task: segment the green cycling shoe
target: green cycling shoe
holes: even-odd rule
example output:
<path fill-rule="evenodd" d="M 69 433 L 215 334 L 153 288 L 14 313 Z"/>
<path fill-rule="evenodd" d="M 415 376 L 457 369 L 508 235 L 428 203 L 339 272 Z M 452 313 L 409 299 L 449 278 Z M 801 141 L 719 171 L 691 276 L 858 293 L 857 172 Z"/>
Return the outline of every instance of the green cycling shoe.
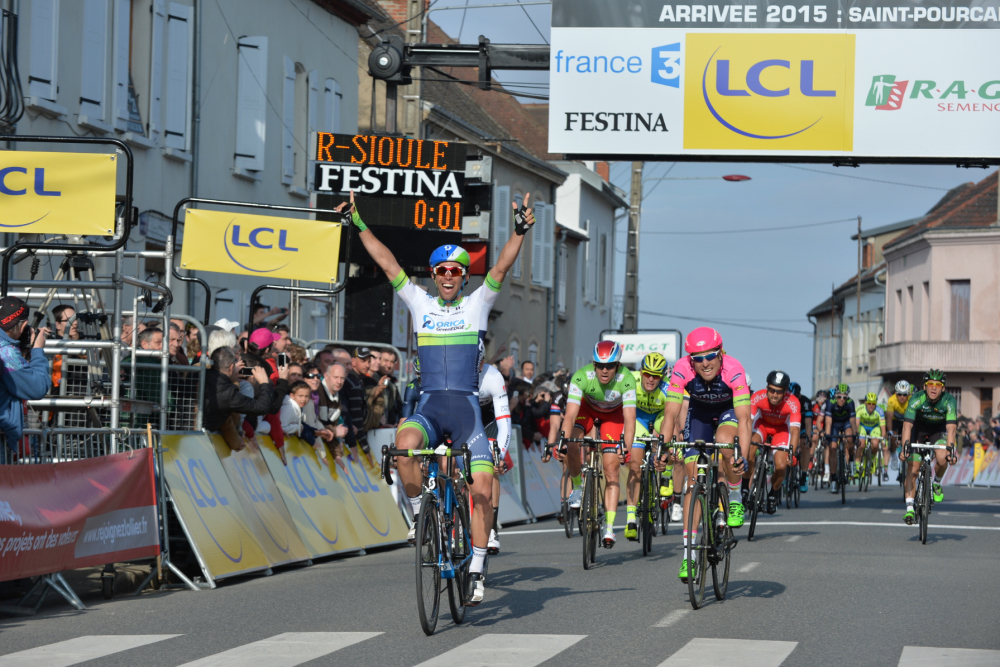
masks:
<path fill-rule="evenodd" d="M 728 526 L 734 528 L 739 528 L 743 526 L 744 522 L 744 505 L 740 502 L 730 502 L 729 507 L 729 515 L 727 521 Z"/>
<path fill-rule="evenodd" d="M 697 566 L 694 560 L 688 559 L 682 559 L 682 561 L 678 575 L 679 579 L 684 583 L 688 582 L 689 577 L 697 577 Z"/>
<path fill-rule="evenodd" d="M 932 483 L 932 497 L 935 503 L 943 502 L 944 498 L 944 495 L 942 487 L 940 483 Z"/>
<path fill-rule="evenodd" d="M 912 506 L 908 508 L 904 516 L 904 520 L 907 525 L 913 525 L 915 518 L 915 512 Z"/>

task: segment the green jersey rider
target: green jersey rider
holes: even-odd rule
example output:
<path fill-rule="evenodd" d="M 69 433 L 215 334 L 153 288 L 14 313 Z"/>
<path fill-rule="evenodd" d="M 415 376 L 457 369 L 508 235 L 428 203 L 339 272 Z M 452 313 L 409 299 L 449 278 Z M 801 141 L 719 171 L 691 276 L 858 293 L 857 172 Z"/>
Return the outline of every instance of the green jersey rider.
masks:
<path fill-rule="evenodd" d="M 945 391 L 946 375 L 942 370 L 931 369 L 924 374 L 924 390 L 913 395 L 907 404 L 901 438 L 905 445 L 900 452 L 900 458 L 905 461 L 905 453 L 910 443 L 946 444 L 954 448 L 957 428 L 957 405 L 955 397 Z M 912 525 L 915 519 L 914 504 L 916 475 L 919 471 L 921 454 L 911 452 L 904 488 L 904 494 L 906 503 L 905 524 Z M 949 465 L 958 462 L 953 450 L 935 450 L 937 462 L 932 487 L 933 502 L 941 502 L 944 498 L 941 481 Z"/>

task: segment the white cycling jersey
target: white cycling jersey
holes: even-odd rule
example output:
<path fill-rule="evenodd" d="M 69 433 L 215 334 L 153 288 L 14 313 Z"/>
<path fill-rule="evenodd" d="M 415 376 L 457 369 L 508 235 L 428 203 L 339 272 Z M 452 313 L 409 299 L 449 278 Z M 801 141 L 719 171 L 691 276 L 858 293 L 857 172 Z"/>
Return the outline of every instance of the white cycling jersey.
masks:
<path fill-rule="evenodd" d="M 484 364 L 480 373 L 479 386 L 479 402 L 481 406 L 487 405 L 492 399 L 493 409 L 498 430 L 497 441 L 502 458 L 507 454 L 510 440 L 511 428 L 511 422 L 508 398 L 503 375 L 492 365 Z"/>

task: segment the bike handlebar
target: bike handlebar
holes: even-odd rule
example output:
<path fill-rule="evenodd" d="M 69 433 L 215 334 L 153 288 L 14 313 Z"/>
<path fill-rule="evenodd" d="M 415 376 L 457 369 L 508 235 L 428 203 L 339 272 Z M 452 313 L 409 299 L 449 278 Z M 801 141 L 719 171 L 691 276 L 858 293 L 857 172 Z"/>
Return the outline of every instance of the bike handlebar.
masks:
<path fill-rule="evenodd" d="M 393 480 L 389 471 L 392 457 L 441 456 L 452 458 L 463 457 L 462 466 L 462 475 L 467 484 L 472 484 L 471 461 L 471 452 L 467 446 L 463 444 L 460 448 L 448 447 L 441 445 L 434 449 L 417 449 L 411 450 L 391 448 L 387 445 L 382 446 L 382 454 L 381 477 L 389 486 L 393 485 Z"/>

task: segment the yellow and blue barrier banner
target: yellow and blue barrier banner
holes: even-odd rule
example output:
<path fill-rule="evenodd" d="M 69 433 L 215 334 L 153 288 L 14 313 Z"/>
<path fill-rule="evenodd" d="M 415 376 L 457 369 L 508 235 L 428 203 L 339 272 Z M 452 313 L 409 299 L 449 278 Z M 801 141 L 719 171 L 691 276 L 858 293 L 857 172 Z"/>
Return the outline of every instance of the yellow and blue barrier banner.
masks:
<path fill-rule="evenodd" d="M 312 555 L 306 547 L 261 453 L 261 445 L 256 437 L 247 447 L 237 452 L 230 449 L 222 435 L 210 435 L 212 443 L 246 516 L 250 528 L 272 566 L 308 560 Z"/>
<path fill-rule="evenodd" d="M 209 580 L 268 569 L 270 565 L 268 558 L 249 525 L 241 503 L 225 471 L 212 441 L 204 434 L 162 435 L 162 445 L 165 449 L 163 473 L 189 541 L 200 555 Z"/>
<path fill-rule="evenodd" d="M 339 256 L 342 226 L 331 222 L 194 209 L 185 211 L 185 235 L 180 268 L 262 277 L 300 280 L 324 283 L 338 282 L 338 262 L 330 259 Z"/>
<path fill-rule="evenodd" d="M 117 155 L 109 154 L 15 151 L 0 151 L 0 200 L 4 214 L 0 223 L 0 231 L 17 233 L 95 235 L 105 236 L 114 234 Z"/>

